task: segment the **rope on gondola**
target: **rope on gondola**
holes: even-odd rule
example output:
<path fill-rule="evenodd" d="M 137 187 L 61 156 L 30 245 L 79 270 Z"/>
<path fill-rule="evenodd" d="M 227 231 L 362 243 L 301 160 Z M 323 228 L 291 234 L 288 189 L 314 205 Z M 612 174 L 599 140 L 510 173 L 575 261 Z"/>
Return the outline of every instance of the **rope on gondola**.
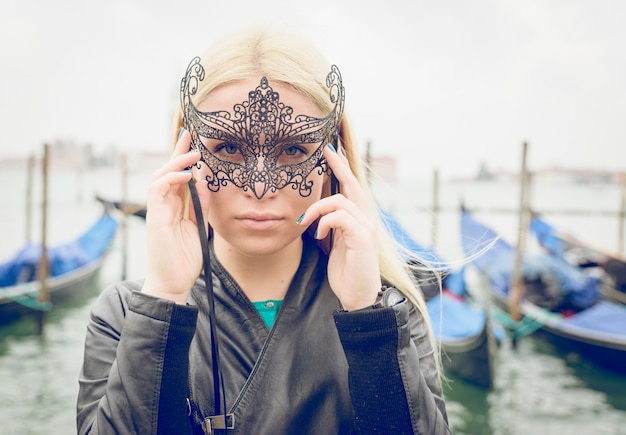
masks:
<path fill-rule="evenodd" d="M 36 296 L 30 295 L 28 291 L 20 294 L 9 295 L 5 294 L 4 297 L 30 309 L 41 311 L 48 311 L 52 308 L 52 304 L 50 301 L 46 301 L 42 302 Z M 36 290 L 32 289 L 30 293 L 35 293 L 36 295 Z"/>
<path fill-rule="evenodd" d="M 527 316 L 522 317 L 519 321 L 516 321 L 505 311 L 496 307 L 492 307 L 490 312 L 491 316 L 500 322 L 507 330 L 507 334 L 511 340 L 516 341 L 516 340 L 529 335 L 542 328 L 546 323 L 534 318 L 531 318 Z"/>

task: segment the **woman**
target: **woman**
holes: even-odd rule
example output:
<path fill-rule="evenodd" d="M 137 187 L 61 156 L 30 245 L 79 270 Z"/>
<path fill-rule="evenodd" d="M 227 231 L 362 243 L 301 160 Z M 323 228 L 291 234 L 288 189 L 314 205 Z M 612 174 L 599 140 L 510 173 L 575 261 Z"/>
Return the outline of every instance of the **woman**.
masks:
<path fill-rule="evenodd" d="M 181 109 L 176 121 L 179 134 L 171 160 L 154 173 L 147 201 L 148 271 L 144 282 L 123 282 L 106 289 L 94 305 L 88 327 L 78 401 L 78 433 L 237 433 L 254 434 L 319 433 L 449 433 L 440 385 L 437 360 L 424 301 L 382 227 L 369 196 L 347 120 L 343 116 L 344 88 L 338 68 L 329 68 L 313 49 L 290 35 L 253 29 L 227 37 L 200 59 L 192 60 L 181 86 Z M 186 185 L 190 186 L 195 201 L 189 203 Z"/>

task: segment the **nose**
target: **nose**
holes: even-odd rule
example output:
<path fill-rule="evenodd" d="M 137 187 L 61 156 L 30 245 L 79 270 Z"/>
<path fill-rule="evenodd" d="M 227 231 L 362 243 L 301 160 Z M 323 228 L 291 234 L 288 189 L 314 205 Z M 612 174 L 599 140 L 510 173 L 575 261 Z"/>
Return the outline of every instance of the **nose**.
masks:
<path fill-rule="evenodd" d="M 257 165 L 253 170 L 250 180 L 250 189 L 256 198 L 260 200 L 266 196 L 274 194 L 276 190 L 272 180 L 271 175 L 264 164 L 264 158 L 260 157 L 257 161 Z"/>
<path fill-rule="evenodd" d="M 255 196 L 258 200 L 261 200 L 268 190 L 267 183 L 263 182 L 256 182 L 253 184 L 253 188 L 252 190 Z"/>

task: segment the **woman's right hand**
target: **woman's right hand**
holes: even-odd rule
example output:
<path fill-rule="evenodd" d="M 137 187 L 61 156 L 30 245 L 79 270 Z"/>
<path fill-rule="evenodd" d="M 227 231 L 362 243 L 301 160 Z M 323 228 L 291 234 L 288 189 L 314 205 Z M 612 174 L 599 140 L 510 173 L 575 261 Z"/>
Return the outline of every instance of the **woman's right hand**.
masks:
<path fill-rule="evenodd" d="M 180 304 L 185 304 L 192 286 L 200 274 L 203 261 L 198 229 L 191 200 L 185 201 L 185 193 L 188 181 L 192 178 L 192 172 L 184 169 L 196 164 L 200 158 L 200 152 L 189 151 L 191 139 L 190 134 L 184 129 L 177 142 L 170 160 L 154 173 L 148 192 L 146 224 L 147 232 L 147 275 L 142 291 L 150 295 L 175 301 Z M 207 216 L 207 189 L 198 189 L 204 216 Z"/>

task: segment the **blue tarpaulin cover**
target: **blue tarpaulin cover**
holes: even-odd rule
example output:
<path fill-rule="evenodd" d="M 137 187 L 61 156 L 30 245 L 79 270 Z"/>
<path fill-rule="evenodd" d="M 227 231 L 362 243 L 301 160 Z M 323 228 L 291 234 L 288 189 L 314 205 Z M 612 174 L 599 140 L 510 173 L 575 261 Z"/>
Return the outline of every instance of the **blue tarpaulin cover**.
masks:
<path fill-rule="evenodd" d="M 99 258 L 109 246 L 119 224 L 117 220 L 110 215 L 106 214 L 89 229 L 75 241 L 58 245 L 48 249 L 47 254 L 50 266 L 50 276 L 59 276 L 77 269 Z M 26 246 L 12 259 L 0 265 L 0 287 L 7 287 L 37 279 L 37 270 L 41 255 L 41 244 L 34 243 Z"/>
<path fill-rule="evenodd" d="M 426 303 L 436 339 L 443 342 L 452 341 L 474 336 L 481 332 L 486 322 L 486 315 L 484 311 L 469 304 L 460 297 L 467 291 L 464 276 L 464 267 L 456 271 L 444 270 L 445 274 L 444 286 L 451 294 L 437 294 Z M 396 241 L 406 249 L 435 268 L 446 268 L 446 264 L 434 249 L 421 245 L 413 239 L 390 213 L 381 210 L 381 216 L 386 227 Z"/>

